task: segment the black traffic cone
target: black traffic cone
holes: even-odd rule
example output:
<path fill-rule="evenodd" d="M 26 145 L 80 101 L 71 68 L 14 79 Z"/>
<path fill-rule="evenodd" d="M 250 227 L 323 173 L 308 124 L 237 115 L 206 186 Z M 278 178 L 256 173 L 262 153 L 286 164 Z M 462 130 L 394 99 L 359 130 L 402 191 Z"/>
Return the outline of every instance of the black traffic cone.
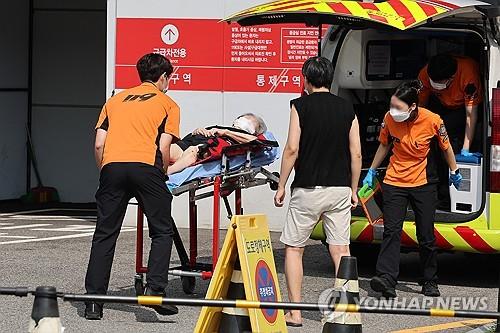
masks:
<path fill-rule="evenodd" d="M 28 332 L 31 333 L 62 333 L 63 331 L 62 325 L 60 320 L 57 299 L 56 287 L 41 286 L 36 288 L 35 295 Z"/>
<path fill-rule="evenodd" d="M 244 308 L 229 308 L 223 307 L 222 312 L 221 321 L 219 327 L 219 333 L 227 333 L 248 332 L 252 332 L 248 310 Z M 242 275 L 239 259 L 237 258 L 234 266 L 232 275 L 227 294 L 226 299 L 246 299 Z"/>
<path fill-rule="evenodd" d="M 339 267 L 334 286 L 335 296 L 336 297 L 333 301 L 337 304 L 350 304 L 354 305 L 359 304 L 359 289 L 357 263 L 356 257 L 350 256 L 343 256 Z M 324 324 L 322 332 L 325 333 L 362 333 L 361 314 L 359 313 L 341 311 L 330 312 L 323 320 Z"/>

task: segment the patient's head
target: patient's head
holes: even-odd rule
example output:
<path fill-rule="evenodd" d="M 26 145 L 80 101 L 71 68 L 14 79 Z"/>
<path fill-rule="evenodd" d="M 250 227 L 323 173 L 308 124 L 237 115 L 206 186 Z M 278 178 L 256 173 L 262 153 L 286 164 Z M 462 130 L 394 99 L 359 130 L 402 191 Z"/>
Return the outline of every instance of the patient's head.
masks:
<path fill-rule="evenodd" d="M 258 135 L 262 134 L 267 131 L 267 127 L 265 123 L 262 118 L 252 113 L 245 113 L 245 114 L 238 116 L 234 121 L 232 126 L 239 129 L 243 130 L 253 135 Z"/>

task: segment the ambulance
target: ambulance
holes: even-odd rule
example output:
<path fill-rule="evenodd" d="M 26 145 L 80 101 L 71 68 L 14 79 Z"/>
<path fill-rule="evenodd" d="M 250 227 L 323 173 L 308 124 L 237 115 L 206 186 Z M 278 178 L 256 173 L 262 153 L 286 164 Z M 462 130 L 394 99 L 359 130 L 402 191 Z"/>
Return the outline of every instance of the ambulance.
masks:
<path fill-rule="evenodd" d="M 254 7 L 231 16 L 225 20 L 245 25 L 303 22 L 310 26 L 331 25 L 320 44 L 321 55 L 331 60 L 335 68 L 332 92 L 352 102 L 360 122 L 363 151 L 363 169 L 368 169 L 378 145 L 378 134 L 384 114 L 388 111 L 388 102 L 395 87 L 403 81 L 415 79 L 431 56 L 441 53 L 447 53 L 474 58 L 480 65 L 485 98 L 480 110 L 475 139 L 479 144 L 476 152 L 481 153 L 483 157 L 472 163 L 459 163 L 460 172 L 464 177 L 463 183 L 458 190 L 450 189 L 451 210 L 437 210 L 435 227 L 436 245 L 440 250 L 492 254 L 500 252 L 500 2 L 493 0 L 480 1 L 458 0 L 396 0 L 367 2 L 306 0 L 296 1 L 285 0 Z M 370 224 L 361 208 L 353 212 L 351 228 L 351 241 L 365 243 L 378 243 L 382 240 L 383 224 Z M 401 242 L 404 247 L 411 249 L 418 246 L 413 212 L 409 208 L 403 230 Z M 326 240 L 321 222 L 312 235 L 313 239 Z"/>

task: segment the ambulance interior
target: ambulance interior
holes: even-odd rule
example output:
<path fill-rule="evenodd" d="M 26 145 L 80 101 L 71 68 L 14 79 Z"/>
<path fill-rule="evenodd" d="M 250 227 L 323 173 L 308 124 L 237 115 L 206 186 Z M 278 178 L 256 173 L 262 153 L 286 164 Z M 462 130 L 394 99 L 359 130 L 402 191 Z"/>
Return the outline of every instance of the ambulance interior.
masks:
<path fill-rule="evenodd" d="M 403 81 L 416 79 L 419 71 L 434 54 L 445 53 L 469 56 L 479 62 L 483 73 L 485 66 L 485 57 L 483 40 L 478 32 L 467 29 L 452 29 L 420 28 L 404 32 L 386 31 L 378 29 L 365 29 L 342 31 L 344 28 L 331 28 L 329 37 L 329 41 L 323 48 L 323 53 L 332 55 L 335 73 L 332 91 L 352 102 L 359 120 L 363 160 L 360 184 L 373 159 L 378 146 L 378 135 L 383 118 L 388 109 L 389 101 L 394 89 Z M 436 211 L 436 222 L 464 222 L 475 218 L 482 210 L 483 191 L 485 187 L 483 183 L 483 162 L 476 165 L 458 164 L 464 179 L 459 191 L 450 189 L 451 209 Z M 484 135 L 483 119 L 484 109 L 482 105 L 478 113 L 478 124 L 476 128 L 474 150 L 470 151 L 483 153 Z M 380 178 L 382 178 L 389 159 L 389 156 L 379 170 Z M 407 218 L 411 220 L 415 217 L 409 205 Z M 359 206 L 354 215 L 365 215 Z M 336 47 L 343 40 L 341 48 Z"/>

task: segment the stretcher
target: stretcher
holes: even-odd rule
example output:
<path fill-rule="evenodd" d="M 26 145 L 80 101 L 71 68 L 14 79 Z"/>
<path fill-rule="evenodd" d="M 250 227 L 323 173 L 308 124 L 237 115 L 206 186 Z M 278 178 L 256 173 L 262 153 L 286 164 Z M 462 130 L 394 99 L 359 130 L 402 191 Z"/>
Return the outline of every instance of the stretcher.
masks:
<path fill-rule="evenodd" d="M 180 265 L 169 270 L 170 275 L 180 276 L 183 290 L 187 294 L 193 294 L 196 282 L 195 278 L 210 279 L 218 259 L 219 249 L 220 209 L 222 199 L 230 220 L 233 214 L 243 214 L 241 190 L 267 184 L 276 191 L 279 179 L 279 173 L 267 171 L 265 167 L 275 161 L 279 155 L 278 144 L 271 133 L 267 132 L 264 135 L 267 140 L 255 140 L 249 143 L 232 145 L 223 149 L 221 160 L 192 166 L 178 173 L 169 176 L 167 187 L 174 196 L 178 196 L 184 193 L 188 193 L 189 207 L 189 256 L 173 220 L 173 240 L 180 259 Z M 212 263 L 198 263 L 197 240 L 197 201 L 210 197 L 213 197 L 212 234 Z M 143 237 L 144 215 L 142 210 L 138 206 L 137 215 L 136 263 L 136 273 L 134 286 L 137 295 L 142 295 L 144 288 L 143 274 L 148 272 L 143 263 Z M 231 208 L 228 197 L 233 192 L 235 193 L 234 212 Z"/>

